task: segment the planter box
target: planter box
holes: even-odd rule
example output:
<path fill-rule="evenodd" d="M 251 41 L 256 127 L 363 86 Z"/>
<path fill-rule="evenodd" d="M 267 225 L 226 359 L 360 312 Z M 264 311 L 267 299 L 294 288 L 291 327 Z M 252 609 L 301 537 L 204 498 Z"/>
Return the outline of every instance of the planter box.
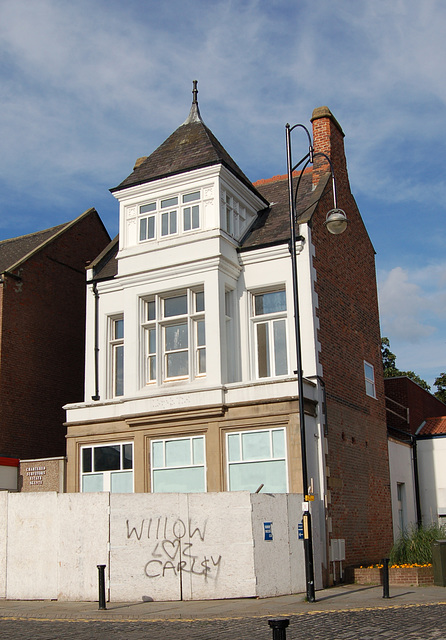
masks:
<path fill-rule="evenodd" d="M 434 585 L 433 566 L 421 566 L 419 567 L 403 567 L 389 568 L 389 584 L 395 586 L 401 585 L 416 586 Z M 353 568 L 353 579 L 356 584 L 382 584 L 382 568 Z"/>

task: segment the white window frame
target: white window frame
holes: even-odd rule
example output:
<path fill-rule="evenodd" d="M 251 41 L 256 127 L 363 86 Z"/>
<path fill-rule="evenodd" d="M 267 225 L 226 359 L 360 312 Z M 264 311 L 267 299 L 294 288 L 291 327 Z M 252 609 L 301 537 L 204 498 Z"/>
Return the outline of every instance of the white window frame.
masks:
<path fill-rule="evenodd" d="M 286 485 L 284 493 L 287 493 L 289 488 L 288 469 L 288 455 L 287 432 L 286 427 L 281 427 L 262 428 L 254 429 L 248 429 L 237 431 L 228 431 L 226 434 L 226 468 L 227 490 L 231 492 L 231 476 L 230 478 L 231 467 L 239 465 L 254 465 L 257 463 L 263 463 L 271 461 L 284 462 L 285 468 L 285 481 Z M 247 434 L 251 435 L 261 433 L 269 433 L 270 447 L 270 456 L 262 459 L 256 458 L 250 458 L 243 450 L 243 436 Z M 278 432 L 283 431 L 285 452 L 283 456 L 273 456 L 273 432 Z M 229 439 L 232 436 L 239 436 L 240 460 L 230 460 Z M 251 487 L 253 492 L 259 487 Z M 269 491 L 268 486 L 262 490 Z"/>
<path fill-rule="evenodd" d="M 234 290 L 230 289 L 225 289 L 225 322 L 226 354 L 226 373 L 228 382 L 235 382 L 235 365 L 236 361 L 235 348 L 235 337 L 234 314 Z"/>
<path fill-rule="evenodd" d="M 161 438 L 152 439 L 150 443 L 150 462 L 151 484 L 151 490 L 154 494 L 155 481 L 154 476 L 156 472 L 162 470 L 175 472 L 175 470 L 192 469 L 203 469 L 203 492 L 207 492 L 207 477 L 206 454 L 206 439 L 204 434 L 195 434 L 188 436 Z M 186 464 L 171 466 L 166 465 L 166 443 L 177 441 L 189 441 L 190 460 L 190 464 Z M 199 463 L 194 463 L 194 440 L 201 440 L 203 444 L 203 461 Z M 162 444 L 163 448 L 163 465 L 156 467 L 154 463 L 154 444 Z M 184 489 L 183 493 L 189 493 L 189 489 Z M 163 493 L 163 491 L 159 491 L 156 493 Z"/>
<path fill-rule="evenodd" d="M 139 207 L 139 213 L 140 213 L 138 226 L 139 242 L 143 242 L 156 239 L 157 235 L 157 219 L 158 215 L 157 208 L 157 202 L 153 201 Z M 151 234 L 151 225 L 153 227 L 153 231 Z M 143 227 L 144 225 L 144 234 L 142 234 Z"/>
<path fill-rule="evenodd" d="M 80 446 L 80 462 L 79 466 L 80 472 L 80 492 L 84 492 L 84 478 L 97 476 L 102 475 L 102 491 L 108 492 L 112 491 L 112 479 L 116 473 L 117 475 L 132 472 L 132 492 L 134 492 L 134 445 L 132 441 L 114 441 L 112 442 L 90 443 Z M 110 447 L 116 447 L 120 447 L 120 469 L 105 470 L 95 469 L 95 449 Z M 131 446 L 131 467 L 125 469 L 124 456 L 124 446 Z M 91 449 L 91 471 L 84 471 L 84 451 Z"/>
<path fill-rule="evenodd" d="M 147 201 L 139 206 L 138 227 L 138 242 L 143 243 L 177 236 L 181 233 L 188 233 L 195 232 L 201 228 L 202 222 L 202 188 L 167 195 Z M 190 225 L 186 224 L 186 217 L 190 215 Z"/>
<path fill-rule="evenodd" d="M 180 380 L 191 380 L 206 377 L 206 327 L 203 288 L 189 288 L 156 295 L 142 299 L 142 343 L 144 347 L 143 360 L 144 366 L 143 375 L 143 385 L 155 384 L 159 385 Z M 165 315 L 165 301 L 186 296 L 186 312 L 174 315 Z M 169 357 L 174 358 L 182 353 L 187 355 L 187 372 L 169 375 Z M 176 328 L 179 332 L 184 325 L 185 331 L 179 339 L 187 338 L 187 345 L 179 345 L 177 349 L 168 348 L 169 330 Z"/>
<path fill-rule="evenodd" d="M 244 228 L 246 220 L 246 208 L 228 191 L 223 188 L 221 196 L 221 228 L 233 238 L 239 238 Z"/>
<path fill-rule="evenodd" d="M 287 320 L 287 310 L 286 287 L 283 286 L 278 288 L 254 291 L 251 292 L 250 308 L 251 326 L 251 336 L 253 367 L 256 379 L 264 379 L 280 377 L 289 375 L 289 357 L 288 348 L 289 342 Z M 285 304 L 285 308 L 279 311 L 266 313 L 256 313 L 256 299 L 260 296 L 283 293 Z M 282 336 L 284 343 L 284 349 L 286 361 L 285 366 L 283 371 L 277 371 L 277 363 L 276 352 L 277 345 L 275 332 L 279 322 L 282 325 L 284 332 Z M 259 361 L 259 325 L 265 325 L 265 350 L 266 360 L 264 363 Z"/>
<path fill-rule="evenodd" d="M 124 314 L 119 314 L 108 317 L 108 334 L 109 338 L 108 342 L 109 364 L 108 371 L 109 369 L 109 398 L 122 397 L 124 393 Z M 121 354 L 122 360 L 122 377 L 121 388 L 118 389 L 119 380 L 118 379 L 118 368 L 117 366 L 119 354 Z M 117 337 L 116 330 L 119 322 L 122 322 L 122 336 Z"/>
<path fill-rule="evenodd" d="M 226 192 L 224 194 L 223 222 L 223 226 L 227 233 L 232 236 L 234 235 L 234 224 L 235 220 L 234 211 L 234 200 L 233 196 Z"/>
<path fill-rule="evenodd" d="M 182 194 L 181 199 L 182 204 L 181 209 L 181 224 L 183 233 L 189 233 L 197 231 L 201 228 L 201 190 L 197 190 L 195 191 Z M 186 226 L 186 218 L 187 214 L 190 218 L 190 224 Z"/>
<path fill-rule="evenodd" d="M 364 360 L 364 367 L 365 387 L 366 393 L 368 396 L 376 399 L 376 390 L 375 379 L 374 366 L 368 362 Z"/>

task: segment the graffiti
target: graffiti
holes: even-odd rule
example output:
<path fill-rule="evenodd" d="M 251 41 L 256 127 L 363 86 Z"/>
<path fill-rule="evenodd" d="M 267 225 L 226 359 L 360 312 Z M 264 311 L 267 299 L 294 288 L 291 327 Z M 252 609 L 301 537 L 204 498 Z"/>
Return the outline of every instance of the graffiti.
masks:
<path fill-rule="evenodd" d="M 220 567 L 221 559 L 221 554 L 215 558 L 211 554 L 210 558 L 203 556 L 201 563 L 197 556 L 191 556 L 187 560 L 183 559 L 178 562 L 159 560 L 149 560 L 146 564 L 144 570 L 146 576 L 150 578 L 165 577 L 170 570 L 174 576 L 181 575 L 181 573 L 188 573 L 207 578 L 217 579 Z M 215 569 L 215 575 L 211 574 Z"/>
<path fill-rule="evenodd" d="M 126 521 L 127 527 L 127 539 L 129 539 L 134 535 L 139 541 L 143 538 L 153 538 L 157 540 L 162 539 L 180 539 L 188 535 L 191 540 L 197 534 L 202 542 L 204 541 L 207 522 L 206 520 L 201 530 L 198 526 L 194 527 L 190 518 L 187 527 L 183 520 L 178 518 L 173 521 L 167 517 L 156 517 L 142 520 L 138 527 L 134 526 L 130 528 L 129 520 Z"/>
<path fill-rule="evenodd" d="M 220 570 L 222 559 L 221 555 L 200 551 L 199 547 L 205 542 L 207 520 L 200 526 L 193 524 L 190 518 L 186 524 L 181 518 L 156 517 L 142 520 L 136 524 L 131 525 L 126 519 L 127 539 L 139 542 L 150 540 L 153 544 L 151 552 L 151 559 L 144 565 L 144 573 L 150 579 L 170 576 L 180 576 L 185 573 L 201 576 L 206 580 L 210 579 L 217 580 Z"/>

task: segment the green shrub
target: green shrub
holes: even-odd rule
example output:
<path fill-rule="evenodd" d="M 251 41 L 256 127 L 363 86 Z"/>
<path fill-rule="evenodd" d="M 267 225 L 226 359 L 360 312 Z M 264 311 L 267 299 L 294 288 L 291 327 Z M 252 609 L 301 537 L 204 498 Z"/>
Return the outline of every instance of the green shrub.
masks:
<path fill-rule="evenodd" d="M 446 539 L 446 527 L 433 524 L 426 527 L 424 526 L 418 528 L 415 524 L 408 530 L 403 532 L 392 548 L 390 555 L 390 564 L 428 564 L 432 563 L 432 554 L 431 543 L 436 540 L 441 539 Z"/>

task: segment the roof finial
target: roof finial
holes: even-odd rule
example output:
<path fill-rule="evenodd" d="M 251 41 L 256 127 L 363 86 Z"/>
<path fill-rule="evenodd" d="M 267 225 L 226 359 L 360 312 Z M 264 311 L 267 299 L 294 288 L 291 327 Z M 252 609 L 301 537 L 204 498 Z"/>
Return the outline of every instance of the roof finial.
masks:
<path fill-rule="evenodd" d="M 192 92 L 193 96 L 193 99 L 189 115 L 185 122 L 182 124 L 189 124 L 193 123 L 202 122 L 202 121 L 198 105 L 198 91 L 197 87 L 198 81 L 193 79 L 193 88 Z"/>

